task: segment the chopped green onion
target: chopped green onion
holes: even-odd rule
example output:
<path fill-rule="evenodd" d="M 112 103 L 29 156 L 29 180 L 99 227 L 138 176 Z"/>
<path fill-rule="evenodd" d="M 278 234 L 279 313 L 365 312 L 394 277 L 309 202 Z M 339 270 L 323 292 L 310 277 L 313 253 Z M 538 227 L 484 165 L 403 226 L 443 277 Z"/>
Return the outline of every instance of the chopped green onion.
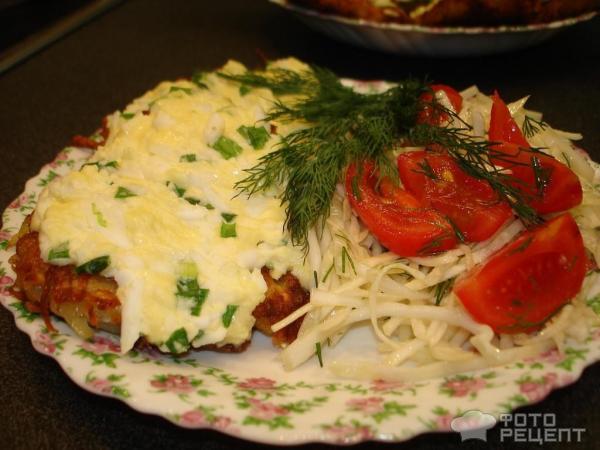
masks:
<path fill-rule="evenodd" d="M 135 117 L 135 113 L 122 112 L 121 115 L 122 118 L 126 120 L 129 120 Z"/>
<path fill-rule="evenodd" d="M 198 205 L 202 203 L 201 200 L 198 199 L 194 197 L 185 197 L 184 199 L 189 203 L 193 205 Z"/>
<path fill-rule="evenodd" d="M 225 222 L 230 223 L 234 220 L 237 215 L 232 213 L 222 213 L 221 215 L 225 221 Z"/>
<path fill-rule="evenodd" d="M 191 81 L 197 86 L 202 89 L 208 89 L 208 85 L 204 83 L 204 79 L 206 76 L 206 72 L 196 72 L 191 76 Z"/>
<path fill-rule="evenodd" d="M 178 92 L 183 92 L 189 95 L 193 94 L 192 93 L 192 89 L 190 88 L 175 86 L 171 86 L 169 90 L 169 93 Z"/>
<path fill-rule="evenodd" d="M 183 197 L 186 191 L 186 189 L 177 185 L 177 184 L 167 181 L 166 184 L 169 188 L 169 185 L 175 194 L 179 197 Z"/>
<path fill-rule="evenodd" d="M 134 193 L 125 187 L 119 186 L 115 195 L 115 198 L 122 199 L 130 197 L 137 196 L 138 195 Z"/>
<path fill-rule="evenodd" d="M 104 255 L 93 259 L 81 265 L 77 266 L 75 270 L 77 274 L 97 274 L 101 272 L 105 269 L 110 265 L 110 256 Z"/>
<path fill-rule="evenodd" d="M 235 313 L 238 308 L 238 305 L 230 305 L 232 304 L 228 305 L 227 306 L 226 310 L 222 316 L 222 322 L 226 329 L 227 328 L 231 325 L 232 320 Z"/>
<path fill-rule="evenodd" d="M 105 163 L 99 162 L 94 162 L 86 163 L 82 165 L 80 170 L 84 168 L 86 166 L 95 166 L 99 170 L 106 168 L 113 168 L 117 169 L 119 166 L 118 162 L 113 160 L 114 161 L 109 161 Z"/>
<path fill-rule="evenodd" d="M 101 227 L 107 227 L 108 224 L 102 213 L 97 207 L 95 203 L 92 203 L 92 211 L 95 216 L 98 223 Z"/>
<path fill-rule="evenodd" d="M 244 96 L 248 94 L 251 90 L 252 89 L 248 86 L 243 84 L 239 86 L 239 92 L 240 96 Z"/>
<path fill-rule="evenodd" d="M 223 238 L 237 237 L 236 227 L 236 223 L 228 223 L 224 222 L 221 224 L 220 235 Z"/>
<path fill-rule="evenodd" d="M 69 258 L 69 242 L 68 241 L 62 243 L 56 247 L 50 250 L 48 256 L 48 261 L 50 261 L 58 259 L 64 259 Z"/>
<path fill-rule="evenodd" d="M 322 351 L 320 342 L 317 342 L 315 345 L 315 353 L 318 359 L 320 367 L 322 368 L 323 366 Z"/>
<path fill-rule="evenodd" d="M 169 338 L 165 343 L 166 347 L 173 353 L 182 353 L 186 351 L 189 347 L 189 343 L 187 334 L 186 329 L 182 327 L 174 331 Z"/>
<path fill-rule="evenodd" d="M 192 302 L 191 315 L 195 316 L 199 316 L 203 305 L 209 294 L 209 289 L 201 288 L 198 283 L 197 278 L 198 273 L 196 264 L 193 262 L 182 262 L 179 269 L 180 273 L 180 277 L 177 281 L 177 287 L 176 296 Z"/>
<path fill-rule="evenodd" d="M 244 126 L 240 126 L 237 130 L 240 135 L 255 149 L 258 150 L 263 148 L 266 142 L 270 139 L 270 135 L 267 130 L 263 127 Z"/>
<path fill-rule="evenodd" d="M 197 161 L 197 159 L 196 154 L 192 154 L 194 153 L 190 154 L 185 154 L 180 157 L 180 162 L 193 162 Z"/>
<path fill-rule="evenodd" d="M 234 141 L 224 136 L 220 136 L 218 140 L 214 143 L 212 148 L 220 153 L 223 158 L 227 160 L 240 154 L 243 150 L 241 146 Z"/>

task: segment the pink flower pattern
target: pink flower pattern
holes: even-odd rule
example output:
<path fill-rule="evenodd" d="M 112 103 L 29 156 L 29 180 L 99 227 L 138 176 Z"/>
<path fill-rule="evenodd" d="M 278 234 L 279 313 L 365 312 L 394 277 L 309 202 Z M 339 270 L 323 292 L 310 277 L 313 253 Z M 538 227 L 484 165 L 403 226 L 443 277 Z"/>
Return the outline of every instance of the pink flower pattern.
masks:
<path fill-rule="evenodd" d="M 346 404 L 351 411 L 359 411 L 368 416 L 379 413 L 384 411 L 383 401 L 383 397 L 369 397 L 367 398 L 357 398 L 348 400 Z"/>
<path fill-rule="evenodd" d="M 520 392 L 525 395 L 530 402 L 536 402 L 541 400 L 547 396 L 553 389 L 569 383 L 573 381 L 572 376 L 566 375 L 560 378 L 556 373 L 551 372 L 544 375 L 540 380 L 533 380 L 529 379 L 520 383 Z"/>
<path fill-rule="evenodd" d="M 447 431 L 451 429 L 451 423 L 454 418 L 455 417 L 450 414 L 446 414 L 442 415 L 439 415 L 436 419 L 435 423 L 437 431 L 438 430 L 440 430 Z"/>
<path fill-rule="evenodd" d="M 189 377 L 181 375 L 175 375 L 169 374 L 163 379 L 156 379 L 150 381 L 151 386 L 161 390 L 178 394 L 187 394 L 193 392 L 194 388 Z"/>
<path fill-rule="evenodd" d="M 4 275 L 5 276 L 0 276 L 0 295 L 8 295 L 10 294 L 9 289 L 14 283 L 14 279 L 8 276 Z"/>
<path fill-rule="evenodd" d="M 238 387 L 249 390 L 273 390 L 276 386 L 276 381 L 267 378 L 262 377 L 258 378 L 249 378 L 242 382 L 238 383 Z"/>
<path fill-rule="evenodd" d="M 22 194 L 9 205 L 8 208 L 13 209 L 17 209 L 27 203 L 28 199 L 28 195 L 26 194 Z"/>
<path fill-rule="evenodd" d="M 56 156 L 55 160 L 48 164 L 48 166 L 52 168 L 56 168 L 61 165 L 68 160 L 68 153 L 64 151 L 62 151 Z"/>
<path fill-rule="evenodd" d="M 85 350 L 90 351 L 96 354 L 100 354 L 108 352 L 120 353 L 120 345 L 109 339 L 101 336 L 94 336 L 92 341 L 86 341 L 81 345 Z"/>
<path fill-rule="evenodd" d="M 248 398 L 247 400 L 251 407 L 249 414 L 249 416 L 253 417 L 257 419 L 268 421 L 273 419 L 278 416 L 281 416 L 289 414 L 289 411 L 286 409 L 269 402 L 265 402 L 257 399 L 252 398 Z"/>
<path fill-rule="evenodd" d="M 12 234 L 5 230 L 0 230 L 0 241 L 9 240 L 11 239 L 12 235 Z"/>
<path fill-rule="evenodd" d="M 56 346 L 49 335 L 40 331 L 37 331 L 34 338 L 33 343 L 34 347 L 39 351 L 43 353 L 49 354 L 53 354 L 56 350 Z"/>
<path fill-rule="evenodd" d="M 480 378 L 466 378 L 464 379 L 451 379 L 445 382 L 442 386 L 443 389 L 447 390 L 451 397 L 464 397 L 468 395 L 476 395 L 478 391 L 486 387 L 486 381 Z"/>
<path fill-rule="evenodd" d="M 112 385 L 110 381 L 106 379 L 97 378 L 92 380 L 88 381 L 88 385 L 93 389 L 99 393 L 108 394 L 112 393 Z"/>
<path fill-rule="evenodd" d="M 190 410 L 181 415 L 179 421 L 181 425 L 192 427 L 199 427 L 208 425 L 203 412 L 198 410 Z"/>
<path fill-rule="evenodd" d="M 534 358 L 529 358 L 528 361 L 534 361 L 547 363 L 554 364 L 561 362 L 564 358 L 564 354 L 559 351 L 560 350 L 556 349 L 551 349 L 541 354 Z"/>

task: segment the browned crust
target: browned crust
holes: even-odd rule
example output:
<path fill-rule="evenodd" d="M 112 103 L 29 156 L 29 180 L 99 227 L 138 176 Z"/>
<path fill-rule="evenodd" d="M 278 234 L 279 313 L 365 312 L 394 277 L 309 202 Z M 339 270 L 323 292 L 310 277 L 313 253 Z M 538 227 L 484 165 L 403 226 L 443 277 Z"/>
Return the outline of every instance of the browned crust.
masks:
<path fill-rule="evenodd" d="M 10 262 L 17 276 L 12 292 L 21 300 L 29 311 L 41 313 L 49 330 L 54 330 L 49 319 L 51 313 L 63 318 L 81 337 L 90 338 L 93 334 L 93 329 L 101 329 L 115 333 L 119 333 L 121 322 L 121 304 L 116 294 L 118 285 L 113 279 L 97 275 L 77 274 L 73 265 L 58 266 L 45 263 L 40 254 L 38 233 L 29 230 L 29 217 L 23 225 L 16 243 L 16 252 Z M 268 335 L 272 335 L 273 344 L 283 346 L 295 340 L 302 319 L 298 319 L 292 324 L 276 333 L 271 333 L 270 326 L 308 302 L 309 294 L 302 287 L 296 277 L 288 272 L 275 281 L 271 276 L 268 269 L 263 268 L 262 273 L 268 287 L 264 301 L 256 307 L 253 314 L 256 319 L 256 328 Z M 249 341 L 238 345 L 206 345 L 199 349 L 231 353 L 243 351 L 249 345 Z M 137 346 L 148 346 L 143 338 L 138 341 Z"/>

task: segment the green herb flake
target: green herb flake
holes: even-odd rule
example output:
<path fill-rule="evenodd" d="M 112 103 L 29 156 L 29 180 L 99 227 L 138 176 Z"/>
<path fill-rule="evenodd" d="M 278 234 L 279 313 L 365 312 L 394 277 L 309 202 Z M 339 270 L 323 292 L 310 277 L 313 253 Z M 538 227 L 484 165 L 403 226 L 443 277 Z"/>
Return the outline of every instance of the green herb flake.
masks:
<path fill-rule="evenodd" d="M 237 217 L 237 215 L 232 213 L 222 213 L 221 215 L 225 221 L 225 222 L 230 223 Z"/>
<path fill-rule="evenodd" d="M 319 342 L 318 341 L 315 345 L 315 353 L 318 359 L 319 364 L 321 368 L 323 367 L 323 363 L 322 352 L 321 343 Z"/>
<path fill-rule="evenodd" d="M 355 275 L 357 275 L 356 269 L 353 261 L 345 245 L 342 249 L 342 273 L 345 273 L 345 263 L 346 259 L 348 260 L 350 264 Z"/>
<path fill-rule="evenodd" d="M 186 191 L 186 189 L 177 185 L 177 184 L 169 182 L 167 182 L 167 186 L 171 186 L 171 188 L 173 191 L 177 196 L 177 197 L 182 198 L 184 195 Z"/>
<path fill-rule="evenodd" d="M 196 162 L 197 160 L 196 154 L 185 154 L 180 157 L 180 162 Z"/>
<path fill-rule="evenodd" d="M 224 136 L 220 136 L 217 141 L 213 144 L 212 148 L 220 153 L 223 158 L 227 160 L 231 158 L 235 157 L 240 154 L 243 150 L 241 146 L 234 141 Z"/>
<path fill-rule="evenodd" d="M 598 315 L 600 315 L 600 294 L 599 294 L 594 297 L 587 300 L 587 306 L 588 306 Z"/>
<path fill-rule="evenodd" d="M 174 331 L 169 338 L 165 343 L 166 347 L 174 354 L 181 353 L 185 352 L 189 347 L 189 343 L 187 334 L 186 329 L 182 327 Z"/>
<path fill-rule="evenodd" d="M 69 242 L 64 242 L 49 251 L 48 256 L 48 261 L 51 261 L 59 259 L 66 259 L 70 257 L 69 252 Z"/>
<path fill-rule="evenodd" d="M 169 93 L 178 92 L 183 92 L 187 94 L 187 95 L 191 95 L 193 90 L 190 88 L 183 87 L 177 86 L 171 86 L 169 90 Z"/>
<path fill-rule="evenodd" d="M 240 126 L 237 130 L 240 135 L 256 150 L 262 149 L 266 143 L 270 138 L 269 132 L 263 127 L 244 126 Z"/>
<path fill-rule="evenodd" d="M 198 87 L 202 89 L 208 89 L 208 85 L 204 82 L 204 80 L 206 76 L 206 72 L 196 72 L 191 76 L 191 81 Z"/>
<path fill-rule="evenodd" d="M 95 203 L 92 203 L 92 211 L 96 218 L 98 224 L 102 227 L 107 227 L 108 224 L 102 213 L 97 207 Z"/>
<path fill-rule="evenodd" d="M 520 253 L 524 252 L 531 244 L 533 241 L 534 237 L 533 236 L 529 236 L 522 241 L 517 247 L 510 251 L 509 255 Z"/>
<path fill-rule="evenodd" d="M 106 168 L 112 168 L 117 169 L 119 166 L 118 162 L 113 160 L 114 161 L 102 162 L 94 162 L 86 163 L 82 165 L 80 170 L 84 168 L 86 166 L 95 166 L 97 169 L 99 171 Z"/>
<path fill-rule="evenodd" d="M 193 205 L 198 205 L 202 203 L 201 200 L 198 199 L 194 197 L 185 197 L 184 199 L 189 203 Z"/>
<path fill-rule="evenodd" d="M 315 270 L 314 269 L 313 274 L 315 286 L 315 288 L 318 288 L 319 284 L 317 271 Z"/>
<path fill-rule="evenodd" d="M 115 198 L 120 199 L 137 196 L 138 195 L 134 193 L 130 190 L 124 187 L 120 186 L 119 186 L 115 195 Z"/>
<path fill-rule="evenodd" d="M 231 324 L 233 317 L 235 313 L 238 308 L 238 305 L 233 305 L 229 304 L 231 305 L 227 305 L 226 310 L 222 316 L 222 322 L 225 328 L 228 328 Z"/>
<path fill-rule="evenodd" d="M 93 275 L 101 272 L 107 268 L 110 264 L 110 255 L 105 255 L 93 259 L 81 265 L 77 266 L 75 270 L 77 274 L 89 274 Z"/>
<path fill-rule="evenodd" d="M 199 316 L 203 305 L 207 298 L 209 293 L 209 289 L 203 288 L 200 287 L 196 278 L 181 277 L 177 281 L 177 290 L 176 295 L 177 297 L 193 302 L 190 310 L 191 316 Z"/>
<path fill-rule="evenodd" d="M 252 89 L 248 86 L 243 84 L 239 86 L 239 92 L 240 96 L 244 96 L 248 94 L 251 90 Z"/>
<path fill-rule="evenodd" d="M 228 238 L 237 237 L 236 224 L 237 223 L 229 223 L 223 222 L 221 225 L 220 232 L 220 236 L 223 238 Z"/>
<path fill-rule="evenodd" d="M 439 306 L 444 297 L 448 294 L 454 282 L 454 278 L 450 278 L 436 285 L 434 293 L 435 297 L 435 306 Z"/>
<path fill-rule="evenodd" d="M 323 283 L 325 283 L 327 279 L 335 267 L 335 262 L 334 260 L 329 268 L 326 272 L 322 280 Z"/>
<path fill-rule="evenodd" d="M 135 117 L 135 113 L 127 112 L 122 112 L 120 115 L 122 119 L 128 120 L 133 119 L 131 118 Z"/>

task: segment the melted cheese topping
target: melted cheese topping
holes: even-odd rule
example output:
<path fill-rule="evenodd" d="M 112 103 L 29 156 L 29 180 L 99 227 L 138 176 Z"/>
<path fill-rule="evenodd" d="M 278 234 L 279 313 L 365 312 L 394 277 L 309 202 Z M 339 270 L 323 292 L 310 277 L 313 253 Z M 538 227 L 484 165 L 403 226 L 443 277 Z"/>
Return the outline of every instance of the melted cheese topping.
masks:
<path fill-rule="evenodd" d="M 254 322 L 251 312 L 264 298 L 266 286 L 260 272 L 261 267 L 268 266 L 276 278 L 290 269 L 306 287 L 310 285 L 310 272 L 304 264 L 302 250 L 291 245 L 284 229 L 285 213 L 275 191 L 264 195 L 236 196 L 235 183 L 245 177 L 243 170 L 253 166 L 279 142 L 278 136 L 270 134 L 270 124 L 261 121 L 274 100 L 270 91 L 262 89 L 243 92 L 238 84 L 227 81 L 214 74 L 206 74 L 202 80 L 206 88 L 189 81 L 165 82 L 132 103 L 124 111 L 110 116 L 110 136 L 105 145 L 97 150 L 85 167 L 52 182 L 41 194 L 31 226 L 39 232 L 42 256 L 54 264 L 83 264 L 96 258 L 108 256 L 111 262 L 101 275 L 115 278 L 122 307 L 121 348 L 127 352 L 141 335 L 165 351 L 184 351 L 189 341 L 195 347 L 207 344 L 239 344 L 249 339 Z M 239 131 L 242 126 L 255 128 L 262 137 L 269 138 L 262 149 L 255 149 L 250 140 Z M 246 69 L 238 63 L 230 62 L 222 70 L 228 73 L 242 73 Z M 304 69 L 296 60 L 289 60 L 278 63 L 294 70 Z M 280 132 L 287 133 L 293 125 L 275 124 Z M 68 257 L 56 258 L 57 250 L 68 248 Z"/>

